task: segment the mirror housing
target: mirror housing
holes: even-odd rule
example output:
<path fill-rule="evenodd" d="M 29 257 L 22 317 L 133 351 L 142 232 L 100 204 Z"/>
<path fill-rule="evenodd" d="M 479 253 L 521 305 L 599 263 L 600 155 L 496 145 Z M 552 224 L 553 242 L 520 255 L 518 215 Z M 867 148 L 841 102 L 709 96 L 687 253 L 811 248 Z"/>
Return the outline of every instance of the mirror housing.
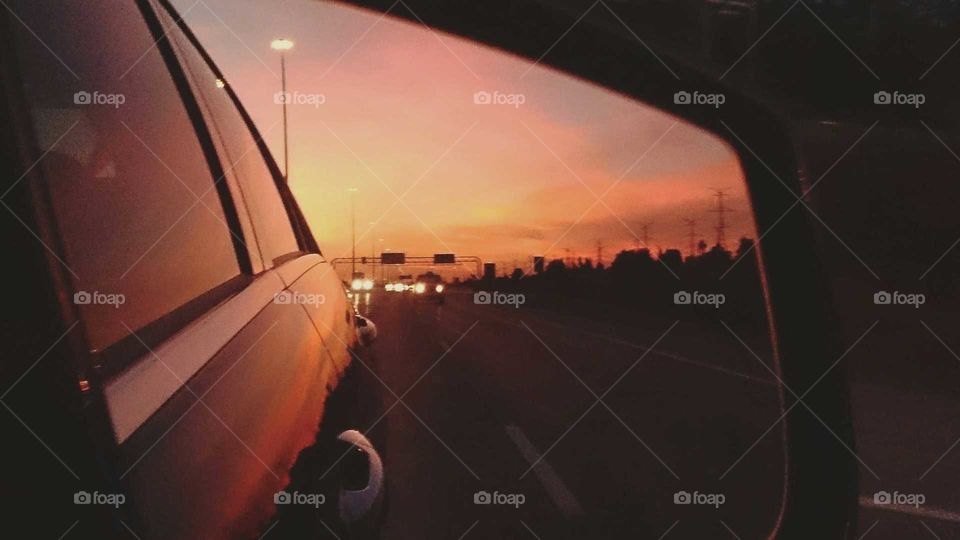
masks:
<path fill-rule="evenodd" d="M 368 529 L 375 529 L 381 518 L 385 489 L 385 480 L 383 463 L 379 454 L 368 439 L 357 430 L 346 430 L 337 437 L 338 441 L 349 445 L 349 456 L 344 465 L 344 477 L 339 492 L 339 512 L 341 520 L 352 533 L 361 534 Z"/>
<path fill-rule="evenodd" d="M 372 321 L 360 315 L 355 315 L 356 325 L 356 329 L 359 342 L 365 346 L 369 346 L 377 339 L 377 327 Z"/>

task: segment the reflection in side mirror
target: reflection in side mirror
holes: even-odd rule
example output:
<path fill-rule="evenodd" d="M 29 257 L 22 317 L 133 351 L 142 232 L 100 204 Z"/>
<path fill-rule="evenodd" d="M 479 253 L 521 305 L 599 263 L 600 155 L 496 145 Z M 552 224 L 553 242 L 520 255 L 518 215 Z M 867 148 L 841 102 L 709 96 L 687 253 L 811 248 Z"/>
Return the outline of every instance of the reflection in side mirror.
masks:
<path fill-rule="evenodd" d="M 377 329 L 375 324 L 367 318 L 358 315 L 355 317 L 356 321 L 356 330 L 360 343 L 365 346 L 369 346 L 377 339 Z"/>

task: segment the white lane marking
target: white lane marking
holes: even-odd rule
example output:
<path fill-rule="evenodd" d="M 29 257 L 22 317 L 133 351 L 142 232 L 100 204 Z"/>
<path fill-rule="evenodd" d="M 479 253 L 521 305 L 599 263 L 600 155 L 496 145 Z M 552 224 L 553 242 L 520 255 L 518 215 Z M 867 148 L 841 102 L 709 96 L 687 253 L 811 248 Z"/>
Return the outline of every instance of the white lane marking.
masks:
<path fill-rule="evenodd" d="M 540 454 L 536 448 L 526 436 L 520 428 L 514 425 L 506 425 L 505 430 L 508 436 L 515 444 L 526 461 L 530 464 L 541 483 L 556 506 L 568 519 L 583 516 L 584 512 L 576 498 L 545 459 L 540 459 Z"/>
<path fill-rule="evenodd" d="M 934 507 L 923 506 L 915 507 L 910 505 L 892 504 L 882 504 L 874 503 L 872 497 L 862 496 L 858 499 L 861 507 L 882 511 L 905 514 L 956 523 L 960 523 L 960 513 Z"/>
<path fill-rule="evenodd" d="M 676 361 L 715 371 L 742 378 L 767 385 L 776 386 L 776 382 L 746 374 L 730 369 L 690 359 L 674 353 L 657 349 L 652 349 L 646 346 L 633 343 L 622 339 L 609 336 L 595 332 L 574 327 L 553 321 L 548 320 L 544 318 L 540 318 L 538 322 L 563 329 L 581 333 L 608 342 L 642 350 L 650 350 L 651 353 Z"/>

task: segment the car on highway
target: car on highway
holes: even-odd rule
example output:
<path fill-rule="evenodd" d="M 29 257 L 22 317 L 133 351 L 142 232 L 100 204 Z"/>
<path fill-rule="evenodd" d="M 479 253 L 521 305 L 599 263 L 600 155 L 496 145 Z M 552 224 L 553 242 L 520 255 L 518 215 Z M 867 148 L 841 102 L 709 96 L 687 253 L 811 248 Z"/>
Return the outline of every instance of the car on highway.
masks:
<path fill-rule="evenodd" d="M 414 278 L 412 274 L 404 274 L 400 275 L 395 283 L 394 290 L 400 292 L 413 292 L 415 282 Z"/>
<path fill-rule="evenodd" d="M 384 471 L 369 421 L 358 412 L 376 407 L 362 348 L 376 337 L 376 326 L 354 312 L 260 134 L 224 76 L 168 2 L 109 0 L 81 4 L 14 0 L 0 16 L 4 38 L 0 47 L 0 115 L 3 125 L 0 153 L 7 218 L 17 219 L 3 227 L 4 245 L 16 255 L 5 268 L 13 286 L 3 307 L 3 432 L 28 434 L 4 442 L 3 521 L 10 537 L 256 538 L 272 527 L 274 536 L 334 534 L 347 539 L 372 530 L 383 502 Z M 323 478 L 309 471 L 330 470 Z"/>
<path fill-rule="evenodd" d="M 418 275 L 413 285 L 413 292 L 421 298 L 441 304 L 445 303 L 445 290 L 446 286 L 441 276 L 432 272 L 427 272 L 422 274 Z"/>
<path fill-rule="evenodd" d="M 375 286 L 375 282 L 371 279 L 365 277 L 363 273 L 355 273 L 350 283 L 349 289 L 353 291 L 371 291 Z"/>

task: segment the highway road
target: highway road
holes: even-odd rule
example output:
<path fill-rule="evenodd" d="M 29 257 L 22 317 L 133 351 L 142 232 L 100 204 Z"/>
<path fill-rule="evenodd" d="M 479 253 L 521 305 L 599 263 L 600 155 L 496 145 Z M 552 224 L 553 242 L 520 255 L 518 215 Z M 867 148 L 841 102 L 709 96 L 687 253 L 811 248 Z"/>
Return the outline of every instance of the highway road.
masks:
<path fill-rule="evenodd" d="M 704 325 L 694 320 L 661 320 L 621 326 L 588 322 L 533 309 L 474 304 L 468 292 L 452 290 L 443 306 L 411 295 L 378 291 L 360 300 L 359 310 L 377 323 L 380 336 L 369 357 L 383 382 L 388 432 L 385 460 L 390 483 L 385 538 L 693 538 L 759 538 L 773 525 L 782 492 L 783 464 L 780 431 L 773 427 L 780 414 L 778 392 L 773 377 L 759 358 L 770 359 L 762 340 L 742 338 L 719 325 Z M 686 492 L 692 504 L 675 504 L 678 492 Z"/>
<path fill-rule="evenodd" d="M 763 330 L 702 320 L 696 316 L 624 322 L 592 321 L 524 306 L 517 308 L 475 304 L 467 291 L 451 289 L 443 306 L 411 295 L 378 290 L 360 299 L 358 309 L 377 323 L 380 335 L 367 360 L 378 374 L 384 397 L 390 503 L 384 539 L 431 538 L 763 538 L 774 522 L 783 486 L 783 462 L 778 388 L 769 367 L 771 354 Z M 851 386 L 860 470 L 860 531 L 865 539 L 960 538 L 960 496 L 949 488 L 960 467 L 955 431 L 944 428 L 944 419 L 960 417 L 960 403 L 952 397 L 874 381 L 853 380 Z M 874 503 L 877 491 L 925 495 L 922 505 Z M 704 504 L 674 504 L 677 492 L 697 493 Z M 474 498 L 480 491 L 499 495 L 500 504 L 476 504 Z"/>

